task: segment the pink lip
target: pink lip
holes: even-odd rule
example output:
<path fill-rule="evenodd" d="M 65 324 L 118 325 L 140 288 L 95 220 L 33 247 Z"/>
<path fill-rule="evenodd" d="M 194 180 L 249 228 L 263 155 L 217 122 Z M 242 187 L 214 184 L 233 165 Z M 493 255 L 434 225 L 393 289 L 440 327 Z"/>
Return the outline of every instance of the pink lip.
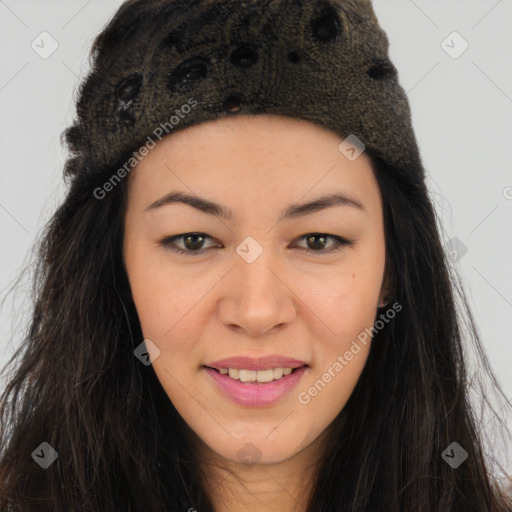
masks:
<path fill-rule="evenodd" d="M 242 382 L 231 378 L 209 367 L 204 367 L 205 371 L 210 375 L 222 393 L 228 398 L 239 405 L 250 407 L 264 407 L 274 404 L 290 392 L 298 383 L 302 376 L 307 371 L 307 365 L 299 367 L 290 374 L 270 383 Z M 240 368 L 244 369 L 244 366 L 234 365 L 230 367 Z M 288 365 L 283 365 L 283 367 L 291 367 Z M 268 364 L 267 367 L 262 369 L 269 368 Z"/>
<path fill-rule="evenodd" d="M 298 368 L 307 364 L 303 361 L 284 357 L 277 355 L 271 355 L 259 358 L 252 358 L 244 356 L 237 356 L 209 363 L 205 366 L 218 369 L 225 368 L 232 368 L 252 370 L 264 370 L 274 368 Z"/>

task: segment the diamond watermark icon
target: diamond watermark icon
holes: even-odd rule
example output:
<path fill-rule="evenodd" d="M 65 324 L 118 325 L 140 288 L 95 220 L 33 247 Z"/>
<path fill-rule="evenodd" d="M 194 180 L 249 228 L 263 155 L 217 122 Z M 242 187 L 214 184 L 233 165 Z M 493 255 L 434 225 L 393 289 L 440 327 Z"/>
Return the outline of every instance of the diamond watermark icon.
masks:
<path fill-rule="evenodd" d="M 455 31 L 450 34 L 443 40 L 441 44 L 441 48 L 453 59 L 458 59 L 469 47 L 469 43 L 459 32 Z"/>
<path fill-rule="evenodd" d="M 454 262 L 461 261 L 462 257 L 466 255 L 468 251 L 468 247 L 459 239 L 456 237 L 452 237 L 448 242 L 445 247 L 445 251 L 450 259 Z"/>
<path fill-rule="evenodd" d="M 58 454 L 52 446 L 46 442 L 43 442 L 33 451 L 31 455 L 34 460 L 42 467 L 40 468 L 46 469 L 58 458 Z"/>
<path fill-rule="evenodd" d="M 256 463 L 262 458 L 262 454 L 258 448 L 252 443 L 248 442 L 237 452 L 237 456 L 239 460 L 245 464 L 251 465 Z"/>
<path fill-rule="evenodd" d="M 248 263 L 252 263 L 262 254 L 263 250 L 261 246 L 253 237 L 249 236 L 244 239 L 237 247 L 236 252 Z"/>
<path fill-rule="evenodd" d="M 59 45 L 57 41 L 47 31 L 43 31 L 33 40 L 31 44 L 31 48 L 43 59 L 47 59 L 58 49 Z"/>
<path fill-rule="evenodd" d="M 468 458 L 468 454 L 457 442 L 453 442 L 446 448 L 442 454 L 442 458 L 454 469 L 456 469 Z"/>
<path fill-rule="evenodd" d="M 145 339 L 143 342 L 138 345 L 134 351 L 134 355 L 146 366 L 148 366 L 154 362 L 157 357 L 159 357 L 161 352 L 157 345 L 149 339 Z"/>
<path fill-rule="evenodd" d="M 350 134 L 338 147 L 339 150 L 348 160 L 353 161 L 357 159 L 365 150 L 365 146 L 363 142 L 354 134 Z"/>

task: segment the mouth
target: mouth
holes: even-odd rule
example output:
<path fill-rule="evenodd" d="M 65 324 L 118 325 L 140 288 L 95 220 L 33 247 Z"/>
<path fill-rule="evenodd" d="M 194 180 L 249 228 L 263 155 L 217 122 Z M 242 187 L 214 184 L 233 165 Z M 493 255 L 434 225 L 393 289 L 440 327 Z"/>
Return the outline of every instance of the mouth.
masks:
<path fill-rule="evenodd" d="M 232 367 L 219 367 L 207 365 L 201 367 L 211 379 L 215 390 L 230 401 L 240 406 L 251 407 L 268 407 L 287 397 L 298 384 L 302 377 L 309 370 L 309 365 L 305 364 L 289 366 L 270 367 L 256 370 L 252 369 Z"/>
<path fill-rule="evenodd" d="M 302 368 L 308 366 L 304 364 L 296 367 L 279 367 L 260 370 L 255 370 L 239 368 L 217 368 L 204 365 L 204 367 L 242 383 L 265 384 L 276 381 L 278 381 Z"/>

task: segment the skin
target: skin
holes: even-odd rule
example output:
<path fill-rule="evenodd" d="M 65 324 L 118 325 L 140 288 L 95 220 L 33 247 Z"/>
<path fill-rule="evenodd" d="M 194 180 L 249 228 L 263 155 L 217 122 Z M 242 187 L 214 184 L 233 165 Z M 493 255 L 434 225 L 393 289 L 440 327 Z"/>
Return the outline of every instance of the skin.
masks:
<path fill-rule="evenodd" d="M 265 510 L 282 512 L 304 510 L 313 481 L 314 465 L 325 452 L 329 426 L 346 404 L 364 367 L 371 342 L 359 345 L 361 349 L 306 405 L 298 400 L 299 393 L 308 390 L 350 347 L 359 334 L 373 326 L 381 300 L 385 295 L 385 241 L 381 194 L 366 152 L 351 162 L 337 149 L 343 138 L 307 121 L 272 115 L 245 116 L 239 115 L 196 125 L 171 134 L 158 143 L 130 174 L 124 245 L 125 264 L 145 339 L 150 339 L 161 352 L 150 349 L 153 368 L 166 393 L 193 432 L 205 477 L 205 484 L 217 512 Z M 305 361 L 309 366 L 296 388 L 277 403 L 267 407 L 239 406 L 222 395 L 202 365 L 236 355 L 258 357 L 275 353 Z M 341 192 L 360 202 L 364 209 L 339 204 L 300 217 L 278 220 L 289 204 L 303 203 L 332 192 Z M 231 219 L 216 217 L 179 202 L 147 210 L 148 206 L 174 190 L 209 199 L 234 211 Z M 192 232 L 207 234 L 202 247 L 197 240 L 186 246 L 185 237 L 174 242 L 192 255 L 177 254 L 160 243 L 166 237 Z M 254 238 L 264 251 L 254 262 L 248 264 L 235 250 L 248 235 Z M 335 240 L 309 242 L 301 236 L 313 233 L 336 235 L 354 242 L 329 253 Z M 249 443 L 256 447 L 261 458 L 245 465 L 236 454 Z M 194 247 L 203 248 L 202 254 L 193 253 Z"/>

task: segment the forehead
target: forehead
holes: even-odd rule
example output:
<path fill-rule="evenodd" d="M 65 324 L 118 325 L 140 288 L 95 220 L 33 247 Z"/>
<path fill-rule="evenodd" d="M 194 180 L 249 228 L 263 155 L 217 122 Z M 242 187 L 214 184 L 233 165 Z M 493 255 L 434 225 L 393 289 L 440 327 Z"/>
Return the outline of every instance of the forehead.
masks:
<path fill-rule="evenodd" d="M 364 152 L 354 160 L 349 160 L 339 148 L 344 139 L 337 134 L 305 120 L 265 114 L 261 115 L 243 115 L 224 118 L 192 126 L 169 135 L 160 141 L 138 165 L 131 177 L 133 192 L 146 196 L 146 201 L 159 199 L 155 195 L 162 195 L 176 188 L 188 192 L 220 198 L 238 194 L 254 195 L 259 192 L 262 201 L 278 201 L 282 198 L 297 200 L 304 196 L 328 192 L 332 189 L 343 190 L 368 196 L 380 193 L 374 176 L 371 158 Z"/>

